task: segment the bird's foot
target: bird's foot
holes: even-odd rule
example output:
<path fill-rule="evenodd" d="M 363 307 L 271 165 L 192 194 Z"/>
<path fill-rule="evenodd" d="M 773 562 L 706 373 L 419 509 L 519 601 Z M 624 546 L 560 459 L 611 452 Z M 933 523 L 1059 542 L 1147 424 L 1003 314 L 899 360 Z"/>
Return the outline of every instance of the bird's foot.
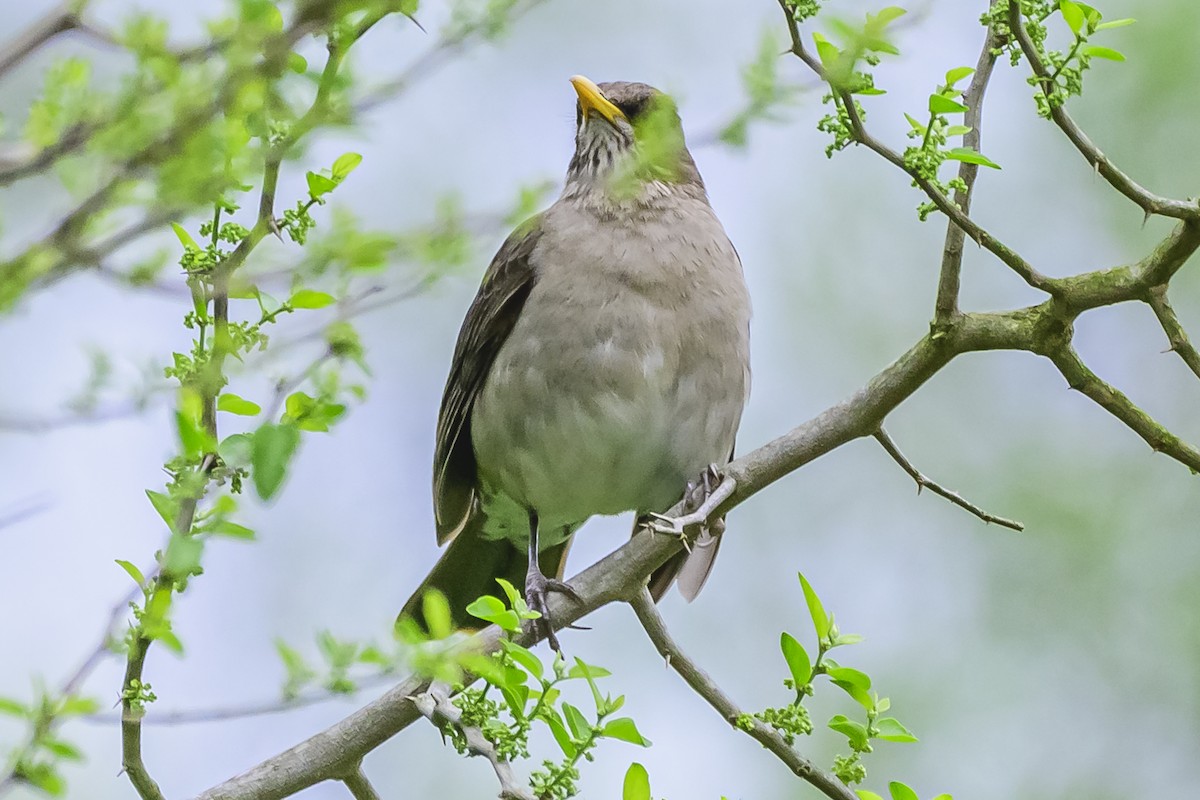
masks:
<path fill-rule="evenodd" d="M 685 493 L 683 503 L 684 513 L 677 518 L 651 512 L 648 528 L 657 533 L 674 535 L 687 542 L 686 530 L 693 526 L 700 526 L 702 532 L 718 535 L 725 525 L 722 519 L 708 520 L 716 508 L 733 494 L 737 483 L 731 476 L 722 476 L 715 464 L 707 467 L 696 482 L 689 481 Z"/>
<path fill-rule="evenodd" d="M 529 621 L 533 631 L 544 636 L 552 649 L 556 652 L 561 650 L 551 619 L 547 602 L 549 593 L 556 592 L 566 595 L 576 602 L 582 603 L 582 599 L 573 587 L 563 581 L 546 577 L 534 562 L 527 574 L 525 588 L 526 602 L 530 610 L 538 612 L 541 616 Z"/>

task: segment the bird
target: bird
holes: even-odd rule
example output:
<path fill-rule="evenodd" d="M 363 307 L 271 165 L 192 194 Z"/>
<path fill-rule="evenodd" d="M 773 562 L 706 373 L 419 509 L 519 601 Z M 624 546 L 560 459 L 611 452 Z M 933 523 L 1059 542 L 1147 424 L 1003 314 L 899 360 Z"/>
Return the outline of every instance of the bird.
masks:
<path fill-rule="evenodd" d="M 709 202 L 706 188 L 686 143 L 676 104 L 669 95 L 637 81 L 597 83 L 579 75 L 569 78 L 576 94 L 575 147 L 558 200 L 514 230 L 493 258 L 461 325 L 439 411 L 433 466 L 433 507 L 438 544 L 450 546 L 399 613 L 423 626 L 422 597 L 432 588 L 446 596 L 455 628 L 473 627 L 465 607 L 482 594 L 497 593 L 497 577 L 524 588 L 527 605 L 542 616 L 534 622 L 554 650 L 560 650 L 545 600 L 549 592 L 575 593 L 562 579 L 572 536 L 589 517 L 635 511 L 640 523 L 669 509 L 686 491 L 710 488 L 715 472 L 731 458 L 750 383 L 749 350 L 750 301 L 740 258 Z M 691 601 L 707 580 L 719 543 L 719 534 L 675 555 L 648 580 L 656 601 L 678 580 L 682 595 Z"/>

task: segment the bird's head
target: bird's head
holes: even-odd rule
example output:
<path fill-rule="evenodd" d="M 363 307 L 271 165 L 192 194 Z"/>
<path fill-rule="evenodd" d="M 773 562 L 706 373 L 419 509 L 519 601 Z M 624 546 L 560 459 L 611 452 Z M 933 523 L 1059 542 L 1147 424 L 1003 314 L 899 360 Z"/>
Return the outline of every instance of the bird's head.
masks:
<path fill-rule="evenodd" d="M 636 198 L 651 186 L 668 191 L 673 187 L 703 191 L 703 185 L 695 164 L 687 150 L 679 114 L 672 98 L 647 84 L 632 82 L 609 82 L 597 84 L 578 74 L 570 79 L 578 95 L 577 110 L 576 147 L 567 175 L 568 190 L 588 191 L 603 190 L 618 197 Z"/>

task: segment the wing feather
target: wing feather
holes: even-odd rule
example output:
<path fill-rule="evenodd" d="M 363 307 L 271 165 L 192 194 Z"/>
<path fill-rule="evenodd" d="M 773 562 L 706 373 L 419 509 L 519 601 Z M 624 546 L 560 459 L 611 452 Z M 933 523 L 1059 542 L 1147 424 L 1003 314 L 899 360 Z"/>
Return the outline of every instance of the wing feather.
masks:
<path fill-rule="evenodd" d="M 433 497 L 438 543 L 443 544 L 458 534 L 477 510 L 477 471 L 470 427 L 473 406 L 493 365 L 497 353 L 513 329 L 536 278 L 531 258 L 541 234 L 540 216 L 521 225 L 501 246 L 484 276 L 481 286 L 465 317 L 457 342 L 439 413 L 433 469 Z"/>

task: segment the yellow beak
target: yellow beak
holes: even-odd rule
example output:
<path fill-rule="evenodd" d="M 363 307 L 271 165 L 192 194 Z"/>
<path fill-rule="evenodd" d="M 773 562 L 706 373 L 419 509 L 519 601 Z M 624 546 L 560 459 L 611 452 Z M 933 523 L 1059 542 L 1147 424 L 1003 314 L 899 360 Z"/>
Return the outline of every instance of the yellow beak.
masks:
<path fill-rule="evenodd" d="M 624 113 L 615 105 L 605 98 L 596 84 L 582 75 L 574 75 L 569 80 L 578 94 L 580 106 L 585 116 L 596 113 L 602 116 L 610 123 L 614 124 L 619 120 L 626 120 Z"/>

